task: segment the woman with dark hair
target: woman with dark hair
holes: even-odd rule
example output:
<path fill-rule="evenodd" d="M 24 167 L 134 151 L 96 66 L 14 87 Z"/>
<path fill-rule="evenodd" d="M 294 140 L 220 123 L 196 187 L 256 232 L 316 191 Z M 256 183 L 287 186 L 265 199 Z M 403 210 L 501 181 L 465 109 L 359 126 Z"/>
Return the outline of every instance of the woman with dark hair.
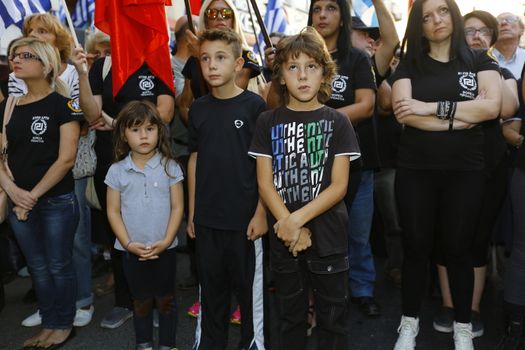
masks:
<path fill-rule="evenodd" d="M 481 336 L 484 332 L 484 326 L 480 314 L 480 304 L 485 284 L 490 238 L 494 225 L 503 203 L 507 190 L 508 177 L 507 154 L 507 146 L 503 136 L 500 118 L 496 118 L 482 123 L 485 139 L 484 155 L 485 159 L 485 192 L 483 196 L 481 210 L 476 228 L 473 250 L 474 286 L 471 317 L 473 337 Z M 464 28 L 467 44 L 473 49 L 488 50 L 496 42 L 498 35 L 498 23 L 495 17 L 485 11 L 477 10 L 464 15 Z M 434 318 L 433 325 L 434 329 L 441 332 L 449 333 L 453 331 L 453 323 L 454 319 L 453 304 L 447 277 L 447 270 L 442 261 L 438 258 L 438 269 L 443 306 Z M 513 116 L 518 107 L 517 84 L 516 80 L 509 70 L 501 67 L 502 85 L 502 108 L 499 116 L 504 120 Z"/>
<path fill-rule="evenodd" d="M 358 303 L 363 314 L 369 317 L 380 316 L 380 308 L 374 299 L 375 267 L 369 240 L 373 214 L 373 170 L 379 166 L 375 126 L 373 118 L 376 85 L 370 61 L 365 53 L 351 46 L 351 18 L 347 0 L 313 0 L 310 6 L 308 24 L 314 27 L 324 39 L 332 58 L 337 64 L 337 74 L 332 84 L 332 94 L 326 105 L 336 109 L 346 115 L 354 127 L 358 135 L 363 160 L 359 159 L 351 163 L 352 171 L 350 177 L 346 202 L 349 214 L 349 278 L 353 301 Z"/>
<path fill-rule="evenodd" d="M 395 74 L 392 95 L 393 107 L 396 118 L 404 127 L 398 153 L 398 168 L 396 176 L 396 190 L 403 233 L 404 258 L 402 276 L 402 303 L 403 311 L 395 350 L 414 349 L 419 327 L 418 313 L 425 293 L 429 262 L 435 241 L 440 248 L 447 271 L 454 308 L 454 321 L 453 326 L 455 350 L 473 349 L 472 336 L 471 309 L 473 288 L 472 245 L 476 231 L 485 183 L 484 174 L 484 132 L 480 123 L 497 118 L 500 112 L 501 100 L 500 74 L 497 62 L 484 51 L 471 50 L 465 41 L 463 21 L 457 5 L 453 0 L 415 0 L 410 14 L 402 47 L 403 56 Z"/>

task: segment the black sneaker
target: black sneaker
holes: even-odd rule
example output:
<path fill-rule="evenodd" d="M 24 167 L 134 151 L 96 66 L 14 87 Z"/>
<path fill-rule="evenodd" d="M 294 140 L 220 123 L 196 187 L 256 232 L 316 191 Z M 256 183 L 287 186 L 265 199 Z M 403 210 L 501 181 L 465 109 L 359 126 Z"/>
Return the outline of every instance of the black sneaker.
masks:
<path fill-rule="evenodd" d="M 521 322 L 511 322 L 508 328 L 507 333 L 500 341 L 496 346 L 495 350 L 521 350 L 525 349 L 525 343 L 522 338 L 521 333 L 522 333 L 523 325 Z"/>
<path fill-rule="evenodd" d="M 472 332 L 473 338 L 479 337 L 483 335 L 484 333 L 484 324 L 482 320 L 479 312 L 472 310 L 471 315 Z"/>
<path fill-rule="evenodd" d="M 454 311 L 452 308 L 442 306 L 435 315 L 433 322 L 433 327 L 436 331 L 444 333 L 453 333 Z"/>

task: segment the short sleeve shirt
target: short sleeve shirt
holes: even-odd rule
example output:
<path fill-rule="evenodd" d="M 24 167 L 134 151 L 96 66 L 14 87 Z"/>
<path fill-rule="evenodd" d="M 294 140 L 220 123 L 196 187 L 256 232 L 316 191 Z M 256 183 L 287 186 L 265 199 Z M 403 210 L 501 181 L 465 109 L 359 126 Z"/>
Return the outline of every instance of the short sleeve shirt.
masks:
<path fill-rule="evenodd" d="M 105 182 L 109 187 L 120 193 L 121 205 L 121 215 L 129 237 L 133 241 L 145 244 L 150 244 L 165 238 L 171 212 L 171 204 L 170 187 L 183 180 L 183 174 L 179 165 L 173 160 L 168 160 L 161 157 L 159 152 L 146 163 L 144 169 L 138 168 L 129 155 L 121 161 L 113 164 L 106 175 Z M 119 250 L 125 250 L 117 239 L 114 247 Z M 169 248 L 173 248 L 177 243 L 176 238 Z"/>
<path fill-rule="evenodd" d="M 422 130 L 405 125 L 401 138 L 398 156 L 398 166 L 403 168 L 418 169 L 482 170 L 485 166 L 484 153 L 484 132 L 480 125 L 467 130 L 442 131 L 438 132 Z M 437 61 L 426 55 L 423 62 L 424 71 L 419 73 L 405 61 L 401 61 L 394 74 L 393 81 L 400 79 L 407 78 L 411 81 L 413 98 L 425 102 L 450 101 L 467 101 L 474 100 L 478 94 L 478 72 L 492 70 L 500 72 L 498 63 L 484 50 L 472 50 L 473 61 L 471 67 L 457 58 L 445 63 Z"/>
<path fill-rule="evenodd" d="M 326 102 L 326 105 L 336 109 L 350 105 L 355 103 L 355 91 L 359 89 L 367 89 L 376 90 L 376 85 L 374 71 L 369 57 L 362 51 L 355 48 L 351 48 L 347 57 L 340 57 L 337 51 L 332 53 L 332 57 L 337 64 L 337 73 L 332 83 L 332 92 L 330 100 Z M 357 133 L 362 155 L 356 163 L 366 169 L 372 169 L 378 167 L 379 163 L 377 149 L 377 137 L 375 121 L 373 117 L 365 120 L 354 126 L 356 133 Z"/>
<path fill-rule="evenodd" d="M 8 146 L 8 165 L 15 179 L 17 186 L 29 191 L 40 181 L 51 166 L 58 158 L 60 142 L 61 126 L 66 123 L 77 122 L 83 120 L 83 114 L 76 101 L 67 98 L 54 92 L 42 99 L 28 104 L 15 106 L 9 122 L 6 127 Z M 73 191 L 74 185 L 72 173 L 70 169 L 61 180 L 44 195 L 44 197 L 61 195 Z M 0 105 L 0 122 L 3 123 L 4 113 L 6 106 L 6 99 Z"/>
<path fill-rule="evenodd" d="M 275 189 L 290 212 L 294 212 L 315 199 L 324 190 L 330 185 L 333 162 L 336 156 L 348 156 L 352 161 L 360 156 L 359 146 L 353 129 L 346 116 L 329 107 L 324 106 L 317 110 L 311 111 L 293 111 L 283 107 L 263 113 L 259 118 L 249 154 L 255 157 L 267 157 L 272 159 L 272 166 Z M 347 213 L 345 205 L 341 202 L 305 225 L 313 232 L 313 242 L 320 257 L 347 252 Z M 284 253 L 289 250 L 276 235 L 270 235 L 271 249 Z"/>
<path fill-rule="evenodd" d="M 131 75 L 120 90 L 115 98 L 113 98 L 112 91 L 112 74 L 111 69 L 105 78 L 103 75 L 104 57 L 95 61 L 89 73 L 89 79 L 93 95 L 102 95 L 102 108 L 110 117 L 116 117 L 120 111 L 128 102 L 136 100 L 147 100 L 156 104 L 158 95 L 166 95 L 173 96 L 173 92 L 160 80 L 153 75 L 146 64 L 142 65 L 138 70 Z M 112 131 L 97 131 L 97 136 L 95 145 L 95 149 L 97 156 L 97 167 L 105 168 L 107 169 L 112 162 L 113 153 L 112 152 Z"/>
<path fill-rule="evenodd" d="M 260 96 L 250 91 L 245 90 L 237 96 L 227 99 L 218 99 L 209 94 L 194 101 L 189 110 L 189 152 L 197 152 L 194 223 L 207 227 L 225 230 L 245 230 L 254 214 L 258 199 L 255 162 L 253 158 L 248 156 L 248 150 L 253 136 L 257 119 L 262 112 L 266 110 L 266 104 Z"/>

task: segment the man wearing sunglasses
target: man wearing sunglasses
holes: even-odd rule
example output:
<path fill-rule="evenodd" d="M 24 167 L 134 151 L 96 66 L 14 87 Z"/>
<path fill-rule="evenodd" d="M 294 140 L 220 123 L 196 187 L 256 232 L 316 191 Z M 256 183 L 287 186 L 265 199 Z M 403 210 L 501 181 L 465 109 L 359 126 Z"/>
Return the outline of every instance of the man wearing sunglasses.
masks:
<path fill-rule="evenodd" d="M 519 47 L 520 39 L 524 32 L 525 27 L 520 17 L 511 13 L 505 12 L 497 16 L 499 34 L 497 42 L 495 44 L 493 52 L 501 67 L 506 68 L 512 72 L 516 79 L 520 79 L 525 60 L 525 49 Z"/>

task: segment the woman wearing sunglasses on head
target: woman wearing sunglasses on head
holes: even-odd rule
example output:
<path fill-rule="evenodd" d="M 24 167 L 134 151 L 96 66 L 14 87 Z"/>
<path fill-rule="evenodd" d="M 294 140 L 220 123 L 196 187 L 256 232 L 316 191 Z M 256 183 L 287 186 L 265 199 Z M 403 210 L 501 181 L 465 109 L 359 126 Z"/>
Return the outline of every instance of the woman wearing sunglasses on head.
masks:
<path fill-rule="evenodd" d="M 236 85 L 244 89 L 248 89 L 258 94 L 257 79 L 252 79 L 259 76 L 261 72 L 261 67 L 247 43 L 241 27 L 239 14 L 232 0 L 206 0 L 202 5 L 199 17 L 199 23 L 198 28 L 201 32 L 207 29 L 231 29 L 237 33 L 241 39 L 243 45 L 242 56 L 244 60 L 244 65 L 242 70 L 237 74 Z M 209 92 L 207 85 L 202 77 L 199 66 L 197 57 L 199 50 L 199 46 L 197 38 L 194 34 L 188 31 L 190 51 L 192 55 L 188 60 L 182 72 L 186 79 L 180 103 L 181 116 L 186 122 L 189 107 L 193 101 Z"/>

